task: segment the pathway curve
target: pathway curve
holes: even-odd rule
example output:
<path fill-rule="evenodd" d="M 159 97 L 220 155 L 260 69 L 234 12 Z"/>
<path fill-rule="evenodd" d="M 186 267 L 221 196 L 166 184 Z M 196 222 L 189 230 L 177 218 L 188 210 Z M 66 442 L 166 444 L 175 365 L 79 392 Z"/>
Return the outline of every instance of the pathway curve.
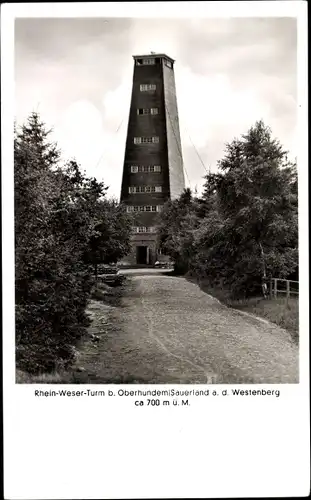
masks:
<path fill-rule="evenodd" d="M 221 383 L 225 384 L 254 383 L 298 383 L 298 347 L 292 341 L 289 333 L 277 326 L 240 313 L 221 304 L 215 299 L 209 296 L 196 285 L 184 279 L 165 275 L 128 275 L 125 287 L 125 293 L 119 306 L 110 309 L 108 323 L 106 311 L 107 307 L 99 302 L 93 303 L 90 309 L 93 315 L 92 331 L 100 336 L 100 340 L 89 354 L 88 363 L 94 378 L 89 382 L 111 383 L 115 382 L 134 383 L 185 383 Z"/>

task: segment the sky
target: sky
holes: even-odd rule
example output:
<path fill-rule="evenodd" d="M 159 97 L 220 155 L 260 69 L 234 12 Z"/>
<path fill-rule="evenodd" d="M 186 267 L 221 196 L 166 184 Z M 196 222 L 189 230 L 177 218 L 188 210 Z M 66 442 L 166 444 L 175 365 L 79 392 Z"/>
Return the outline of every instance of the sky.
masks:
<path fill-rule="evenodd" d="M 31 111 L 38 111 L 43 121 L 53 129 L 53 138 L 61 149 L 64 160 L 75 157 L 89 176 L 94 176 L 109 186 L 109 195 L 119 197 L 120 193 L 133 72 L 133 55 L 153 52 L 164 53 L 175 59 L 175 75 L 186 185 L 201 192 L 207 170 L 216 171 L 218 161 L 223 157 L 225 144 L 244 133 L 258 120 L 263 119 L 293 158 L 297 155 L 296 139 L 297 83 L 296 57 L 297 53 L 296 19 L 276 17 L 258 18 L 217 18 L 169 19 L 107 18 L 21 18 L 15 20 L 15 116 L 18 124 L 22 124 Z"/>

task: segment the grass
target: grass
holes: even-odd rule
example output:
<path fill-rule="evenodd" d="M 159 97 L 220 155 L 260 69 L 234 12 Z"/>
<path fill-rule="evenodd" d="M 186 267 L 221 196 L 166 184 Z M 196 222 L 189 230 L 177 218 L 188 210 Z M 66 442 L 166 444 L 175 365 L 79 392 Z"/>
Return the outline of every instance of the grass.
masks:
<path fill-rule="evenodd" d="M 91 293 L 91 296 L 90 296 L 92 300 L 104 301 L 106 297 L 107 293 L 107 292 L 102 290 L 98 288 L 94 288 Z"/>
<path fill-rule="evenodd" d="M 66 370 L 60 367 L 52 372 L 42 373 L 35 375 L 26 372 L 19 369 L 16 370 L 16 383 L 21 384 L 71 384 L 88 383 L 87 375 L 83 372 L 79 372 L 74 365 Z M 90 299 L 96 301 L 101 302 L 107 305 L 112 305 L 114 306 L 119 304 L 122 294 L 122 287 L 112 288 L 104 283 L 98 283 L 93 289 L 90 295 Z M 78 358 L 79 357 L 81 345 L 79 349 L 75 349 Z M 82 338 L 82 346 L 84 342 Z"/>
<path fill-rule="evenodd" d="M 228 290 L 218 287 L 212 287 L 202 281 L 198 284 L 202 290 L 218 299 L 221 302 L 229 307 L 239 310 L 247 312 L 256 316 L 261 317 L 289 331 L 294 341 L 298 343 L 299 337 L 299 300 L 295 297 L 289 297 L 291 298 L 281 297 L 264 299 L 263 297 L 253 297 L 248 299 L 234 300 L 230 299 L 230 294 Z"/>
<path fill-rule="evenodd" d="M 255 315 L 266 319 L 289 331 L 293 339 L 298 343 L 299 333 L 299 302 L 296 297 L 287 299 L 282 297 L 281 298 L 271 299 L 255 298 L 257 299 L 250 299 L 241 304 L 235 303 L 229 306 Z"/>
<path fill-rule="evenodd" d="M 68 381 L 67 383 L 73 383 L 73 374 L 69 372 L 63 372 L 65 373 L 60 372 L 44 373 L 37 375 L 33 375 L 26 372 L 20 370 L 16 370 L 16 383 L 29 384 L 52 384 L 65 383 L 65 380 Z M 71 381 L 72 378 L 72 382 Z"/>

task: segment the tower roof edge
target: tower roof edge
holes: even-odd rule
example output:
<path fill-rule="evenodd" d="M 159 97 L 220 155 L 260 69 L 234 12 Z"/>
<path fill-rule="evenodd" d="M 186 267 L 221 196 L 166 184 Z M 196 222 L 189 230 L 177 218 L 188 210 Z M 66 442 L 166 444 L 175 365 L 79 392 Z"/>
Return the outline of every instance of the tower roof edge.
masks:
<path fill-rule="evenodd" d="M 156 57 L 154 58 L 164 57 L 171 61 L 171 62 L 175 62 L 175 60 L 167 55 L 168 54 L 160 53 L 149 53 L 151 54 L 135 55 L 132 56 L 134 60 L 143 58 L 147 58 Z"/>

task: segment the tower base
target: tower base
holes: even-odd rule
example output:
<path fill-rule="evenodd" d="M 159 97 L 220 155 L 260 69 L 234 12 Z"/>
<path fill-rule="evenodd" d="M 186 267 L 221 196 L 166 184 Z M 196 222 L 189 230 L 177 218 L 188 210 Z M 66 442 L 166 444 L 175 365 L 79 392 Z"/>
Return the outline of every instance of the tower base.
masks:
<path fill-rule="evenodd" d="M 119 263 L 120 265 L 129 266 L 133 266 L 146 267 L 153 266 L 157 260 L 158 256 L 157 240 L 157 236 L 153 234 L 151 235 L 141 233 L 133 235 L 131 243 L 131 250 L 129 254 L 123 259 Z"/>

